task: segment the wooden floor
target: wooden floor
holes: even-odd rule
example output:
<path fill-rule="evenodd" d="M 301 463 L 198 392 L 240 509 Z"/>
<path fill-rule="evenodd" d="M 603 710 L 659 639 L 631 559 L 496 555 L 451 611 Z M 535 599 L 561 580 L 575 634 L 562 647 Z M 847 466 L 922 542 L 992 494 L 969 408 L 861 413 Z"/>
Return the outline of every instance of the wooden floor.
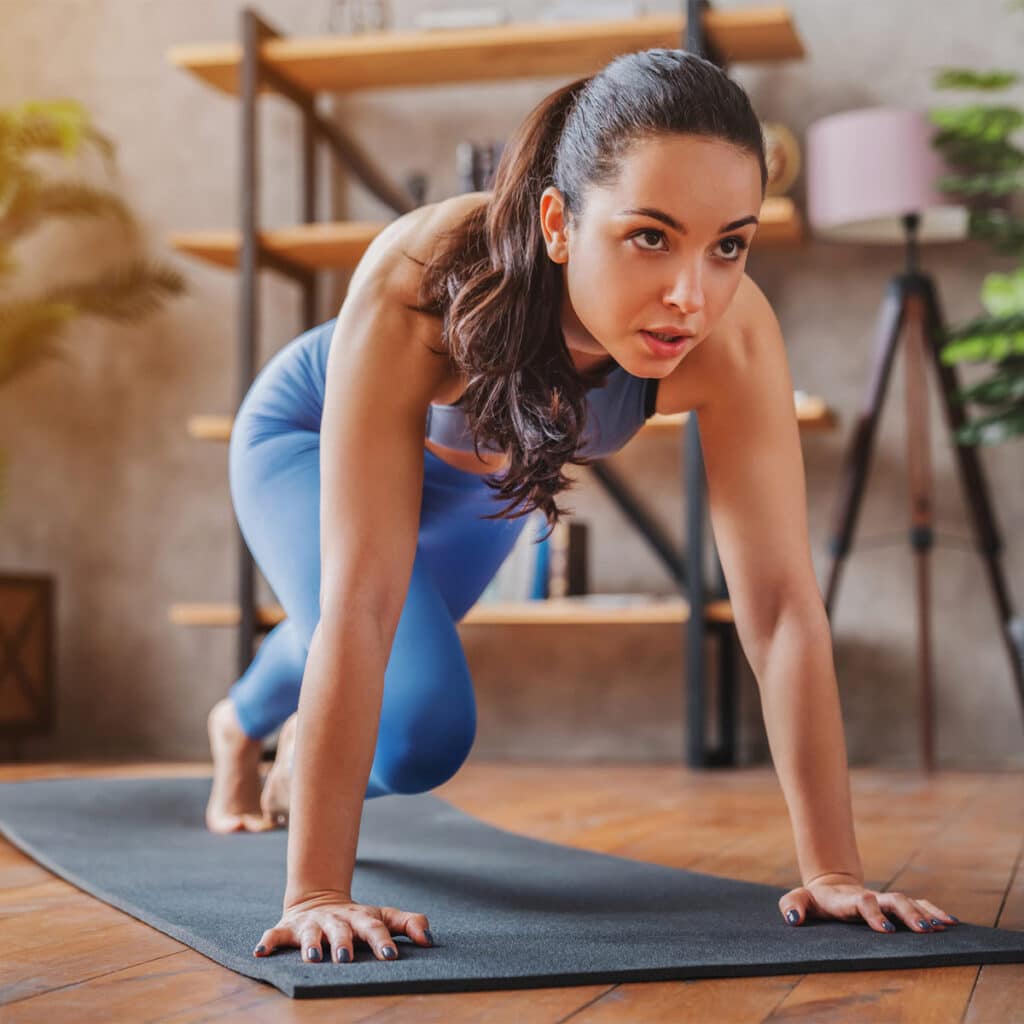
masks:
<path fill-rule="evenodd" d="M 894 1021 L 1010 1024 L 1024 1019 L 1024 964 L 824 973 L 653 983 L 610 984 L 504 991 L 291 1001 L 271 986 L 240 976 L 148 926 L 62 882 L 0 838 L 0 1022 L 137 1022 L 240 1021 L 422 1022 L 510 1024 L 633 1022 Z M 631 858 L 791 888 L 799 883 L 784 801 L 771 768 L 697 773 L 674 767 L 470 762 L 435 793 L 481 819 L 522 834 Z M 853 769 L 852 775 L 857 834 L 869 885 L 926 897 L 965 921 L 1024 930 L 1024 778 L 1019 774 L 940 773 L 935 776 Z M 53 765 L 0 766 L 0 781 L 72 775 L 208 775 L 206 764 Z M 431 920 L 433 931 L 443 936 L 444 920 Z"/>

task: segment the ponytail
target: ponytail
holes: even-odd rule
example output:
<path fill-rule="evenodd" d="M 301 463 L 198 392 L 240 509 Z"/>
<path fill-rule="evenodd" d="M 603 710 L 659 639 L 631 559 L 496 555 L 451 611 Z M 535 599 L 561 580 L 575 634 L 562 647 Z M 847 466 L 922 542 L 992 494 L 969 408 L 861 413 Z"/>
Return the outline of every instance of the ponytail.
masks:
<path fill-rule="evenodd" d="M 566 118 L 589 78 L 582 78 L 551 93 L 529 114 L 503 152 L 496 173 L 491 200 L 452 232 L 426 266 L 421 285 L 421 310 L 443 315 L 443 339 L 451 358 L 468 382 L 460 404 L 464 409 L 479 458 L 481 442 L 509 454 L 510 464 L 503 474 L 484 477 L 487 483 L 507 505 L 484 519 L 517 518 L 542 508 L 551 530 L 565 510 L 556 505 L 553 494 L 574 484 L 561 470 L 566 463 L 585 465 L 593 460 L 576 457 L 587 414 L 586 390 L 601 383 L 606 375 L 577 371 L 561 332 L 562 268 L 547 257 L 539 215 L 538 196 L 552 181 L 557 149 Z"/>

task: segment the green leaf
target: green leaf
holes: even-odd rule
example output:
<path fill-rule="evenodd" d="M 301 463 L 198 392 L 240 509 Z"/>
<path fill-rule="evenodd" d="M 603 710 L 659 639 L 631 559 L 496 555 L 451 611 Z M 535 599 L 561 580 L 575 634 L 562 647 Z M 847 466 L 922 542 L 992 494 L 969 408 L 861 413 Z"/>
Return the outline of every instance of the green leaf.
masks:
<path fill-rule="evenodd" d="M 966 362 L 997 361 L 1011 355 L 1024 354 L 1024 330 L 1013 333 L 1004 333 L 992 331 L 964 338 L 948 345 L 941 350 L 940 355 L 941 361 L 947 364 Z"/>
<path fill-rule="evenodd" d="M 1020 81 L 1020 75 L 1012 71 L 978 71 L 973 69 L 949 67 L 941 70 L 932 81 L 935 88 L 974 89 L 993 91 L 1006 88 Z"/>
<path fill-rule="evenodd" d="M 981 290 L 981 303 L 992 317 L 1011 317 L 1015 314 L 1024 314 L 1024 267 L 1018 267 L 1012 271 L 1004 273 L 998 272 L 990 272 L 984 277 Z"/>
<path fill-rule="evenodd" d="M 968 228 L 968 236 L 973 239 L 987 242 L 997 250 L 1024 259 L 1024 221 L 1003 210 L 997 209 L 971 210 L 969 215 Z"/>
<path fill-rule="evenodd" d="M 1024 361 L 1010 359 L 1005 361 L 991 376 L 970 386 L 953 392 L 950 398 L 959 403 L 971 402 L 979 405 L 992 406 L 1004 405 L 1009 402 L 1024 402 Z"/>
<path fill-rule="evenodd" d="M 942 175 L 937 179 L 936 184 L 940 191 L 948 192 L 967 197 L 990 195 L 995 197 L 1008 195 L 1024 187 L 1024 170 L 1019 168 L 1011 170 L 984 171 L 968 175 Z"/>
<path fill-rule="evenodd" d="M 1016 438 L 1024 437 L 1024 407 L 1014 406 L 1008 410 L 987 418 L 970 422 L 956 432 L 955 438 L 958 443 L 964 445 L 995 445 Z"/>
<path fill-rule="evenodd" d="M 970 139 L 991 144 L 1003 142 L 1024 124 L 1024 113 L 1018 107 L 972 104 L 953 108 L 938 107 L 928 110 L 929 120 L 941 129 L 938 138 L 951 137 Z"/>
<path fill-rule="evenodd" d="M 948 165 L 970 171 L 988 172 L 1011 171 L 1024 165 L 1024 153 L 1006 140 L 989 141 L 946 131 L 935 134 L 931 143 L 943 156 Z"/>

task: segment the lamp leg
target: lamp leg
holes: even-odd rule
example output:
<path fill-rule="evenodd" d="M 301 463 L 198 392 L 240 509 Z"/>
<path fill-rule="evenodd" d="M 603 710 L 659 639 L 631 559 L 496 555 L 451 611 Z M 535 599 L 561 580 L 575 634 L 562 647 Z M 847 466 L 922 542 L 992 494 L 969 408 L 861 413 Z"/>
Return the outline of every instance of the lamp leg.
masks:
<path fill-rule="evenodd" d="M 898 276 L 890 280 L 877 321 L 875 354 L 867 400 L 856 424 L 852 441 L 846 453 L 841 474 L 840 488 L 829 546 L 830 560 L 824 603 L 827 615 L 830 620 L 844 560 L 848 553 L 857 518 L 873 447 L 874 437 L 882 406 L 905 308 L 905 293 L 903 279 Z"/>
<path fill-rule="evenodd" d="M 906 405 L 907 468 L 909 497 L 910 541 L 915 563 L 918 628 L 918 672 L 920 709 L 919 722 L 923 767 L 928 774 L 934 772 L 934 724 L 930 557 L 933 544 L 933 487 L 929 439 L 929 422 L 930 414 L 925 369 L 924 300 L 919 288 L 914 287 L 906 297 L 906 316 L 904 328 L 904 358 Z"/>

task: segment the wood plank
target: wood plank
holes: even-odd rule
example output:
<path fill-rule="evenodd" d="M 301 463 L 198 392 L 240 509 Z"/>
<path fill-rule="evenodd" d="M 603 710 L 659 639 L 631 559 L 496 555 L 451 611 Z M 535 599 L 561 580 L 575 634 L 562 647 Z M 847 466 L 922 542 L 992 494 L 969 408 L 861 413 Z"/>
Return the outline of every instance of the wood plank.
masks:
<path fill-rule="evenodd" d="M 679 597 L 649 598 L 644 595 L 617 595 L 625 599 L 642 598 L 639 602 L 630 601 L 619 606 L 611 602 L 601 603 L 602 599 L 614 599 L 615 595 L 582 595 L 582 596 L 518 602 L 480 602 L 471 609 L 457 625 L 644 625 L 677 624 L 689 621 L 689 603 Z M 237 605 L 227 602 L 179 602 L 169 607 L 169 620 L 178 626 L 236 626 L 240 620 L 240 611 Z M 262 626 L 273 627 L 285 619 L 285 612 L 281 605 L 274 603 L 256 607 L 256 622 Z M 733 623 L 733 613 L 730 601 L 711 601 L 705 607 L 707 622 Z"/>
<path fill-rule="evenodd" d="M 243 997 L 263 987 L 262 983 L 227 970 L 190 948 L 165 956 L 152 956 L 140 963 L 131 963 L 131 943 L 121 943 L 112 948 L 121 952 L 125 966 L 79 981 L 73 981 L 7 1005 L 3 1012 L 3 1024 L 51 1024 L 55 1021 L 73 1021 L 77 1024 L 109 1024 L 113 1021 L 164 1021 L 172 1019 L 175 1011 L 196 1007 L 228 995 Z M 64 948 L 68 955 L 73 954 L 73 946 L 69 943 Z"/>
<path fill-rule="evenodd" d="M 679 48 L 687 19 L 679 13 L 657 13 L 617 21 L 512 23 L 490 28 L 419 31 L 399 31 L 267 40 L 261 47 L 261 60 L 290 82 L 309 93 L 334 92 L 593 73 L 618 54 L 655 47 Z M 789 10 L 782 6 L 706 12 L 702 21 L 707 40 L 727 62 L 788 60 L 806 56 Z M 178 45 L 167 51 L 168 62 L 198 76 L 204 82 L 231 95 L 238 95 L 242 48 L 238 43 Z"/>
<path fill-rule="evenodd" d="M 635 603 L 631 600 L 635 595 L 616 595 L 593 594 L 531 601 L 477 602 L 458 625 L 580 625 L 679 624 L 690 620 L 690 604 L 678 596 L 658 599 L 639 594 Z M 734 618 L 730 601 L 710 601 L 705 606 L 705 617 L 708 622 L 732 623 Z M 627 598 L 627 603 L 617 604 L 621 598 Z"/>
<path fill-rule="evenodd" d="M 16 920 L 23 930 L 37 928 L 36 941 L 28 942 L 23 934 L 18 945 L 6 950 L 0 962 L 0 1005 L 8 1007 L 0 1013 L 0 1020 L 6 1021 L 16 1019 L 10 1005 L 30 998 L 102 978 L 112 973 L 133 967 L 141 968 L 160 958 L 172 955 L 188 948 L 168 936 L 132 918 L 101 926 L 91 923 L 91 917 L 96 914 L 97 901 L 89 897 L 81 897 L 90 900 L 91 907 L 78 907 L 77 916 L 71 918 L 56 912 L 42 918 L 20 917 Z"/>
<path fill-rule="evenodd" d="M 264 230 L 258 234 L 260 245 L 269 252 L 311 269 L 337 269 L 354 268 L 373 239 L 387 225 L 381 222 L 321 222 Z M 168 236 L 169 244 L 176 250 L 222 267 L 238 269 L 241 249 L 241 232 L 233 228 L 200 231 L 174 232 Z"/>
<path fill-rule="evenodd" d="M 1012 1021 L 1024 1005 L 1024 971 L 1019 964 L 992 964 L 983 965 L 962 1024 L 986 1024 L 993 1021 Z M 1017 856 L 1006 899 L 994 923 L 1001 927 L 1024 930 L 1024 844 L 1022 844 Z"/>

